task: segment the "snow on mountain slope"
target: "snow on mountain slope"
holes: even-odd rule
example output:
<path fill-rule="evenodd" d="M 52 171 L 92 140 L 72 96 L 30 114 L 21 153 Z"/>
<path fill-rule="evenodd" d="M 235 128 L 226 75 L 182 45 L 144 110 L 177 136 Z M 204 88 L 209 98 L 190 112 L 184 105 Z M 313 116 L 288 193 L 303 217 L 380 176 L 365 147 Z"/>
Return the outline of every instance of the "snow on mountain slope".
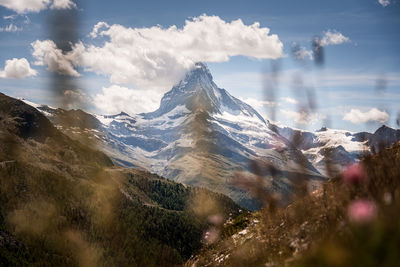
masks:
<path fill-rule="evenodd" d="M 366 145 L 367 141 L 354 141 L 354 134 L 347 131 L 339 130 L 327 129 L 324 131 L 315 132 L 315 142 L 321 144 L 317 147 L 306 150 L 303 150 L 303 152 L 313 164 L 321 173 L 326 174 L 326 157 L 329 152 L 329 156 L 332 160 L 332 163 L 337 170 L 341 171 L 343 167 L 349 164 L 357 162 L 370 148 Z"/>
<path fill-rule="evenodd" d="M 297 146 L 301 149 L 303 153 L 320 172 L 325 175 L 327 174 L 326 165 L 328 156 L 330 162 L 338 174 L 345 166 L 358 162 L 366 153 L 374 153 L 379 151 L 380 147 L 388 147 L 400 140 L 400 131 L 386 126 L 382 126 L 374 133 L 361 132 L 357 133 L 344 130 L 340 130 L 328 129 L 324 127 L 315 132 L 304 131 L 287 127 L 281 128 L 277 127 L 279 133 L 289 140 L 296 140 Z"/>
<path fill-rule="evenodd" d="M 340 145 L 344 147 L 346 151 L 351 152 L 361 152 L 367 150 L 366 141 L 362 142 L 356 141 L 354 139 L 354 132 L 351 132 L 343 130 L 326 129 L 325 131 L 318 131 L 314 133 L 316 136 L 316 142 L 326 144 L 322 147 L 338 146 Z"/>

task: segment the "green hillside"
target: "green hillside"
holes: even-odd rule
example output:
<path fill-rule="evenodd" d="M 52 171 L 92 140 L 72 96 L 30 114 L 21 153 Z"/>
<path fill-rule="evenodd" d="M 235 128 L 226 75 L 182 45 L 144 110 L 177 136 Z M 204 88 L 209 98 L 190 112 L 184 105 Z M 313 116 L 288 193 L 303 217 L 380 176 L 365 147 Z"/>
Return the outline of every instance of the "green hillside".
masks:
<path fill-rule="evenodd" d="M 39 111 L 19 101 L 0 94 L 0 265 L 10 266 L 168 266 L 181 263 L 199 250 L 203 245 L 203 234 L 213 224 L 209 222 L 209 216 L 217 214 L 226 218 L 239 214 L 239 207 L 229 198 L 204 189 L 195 189 L 178 184 L 141 170 L 114 167 L 110 159 L 102 153 L 94 149 L 96 144 L 79 142 L 71 139 L 59 131 Z M 205 209 L 199 209 L 197 204 L 205 199 L 211 204 Z"/>
<path fill-rule="evenodd" d="M 251 214 L 244 214 L 226 223 L 222 231 L 224 237 L 219 242 L 204 247 L 199 254 L 189 260 L 185 266 L 326 266 L 399 266 L 400 260 L 399 250 L 400 246 L 400 171 L 398 167 L 400 162 L 400 142 L 384 150 L 375 155 L 369 155 L 365 157 L 358 167 L 346 171 L 341 175 L 331 180 L 315 191 L 306 194 L 300 190 L 289 205 L 284 207 L 275 207 L 272 198 L 265 202 L 265 209 Z"/>

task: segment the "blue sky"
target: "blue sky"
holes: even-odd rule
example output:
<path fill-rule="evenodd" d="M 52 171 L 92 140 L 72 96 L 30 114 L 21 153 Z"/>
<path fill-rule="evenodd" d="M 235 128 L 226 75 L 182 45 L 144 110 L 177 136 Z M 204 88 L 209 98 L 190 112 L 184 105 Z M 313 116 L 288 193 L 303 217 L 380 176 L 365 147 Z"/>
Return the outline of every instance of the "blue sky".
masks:
<path fill-rule="evenodd" d="M 271 119 L 270 109 L 274 107 L 276 114 L 275 120 L 284 125 L 313 130 L 325 126 L 356 131 L 373 131 L 383 123 L 397 128 L 396 119 L 400 110 L 400 57 L 398 49 L 400 38 L 400 2 L 396 0 L 308 1 L 271 0 L 266 1 L 144 1 L 75 1 L 68 5 L 69 0 L 46 0 L 18 1 L 27 6 L 18 6 L 11 0 L 0 0 L 0 91 L 15 97 L 23 97 L 38 103 L 57 105 L 49 92 L 52 76 L 58 72 L 72 76 L 75 88 L 73 96 L 82 100 L 88 110 L 101 113 L 111 113 L 121 109 L 131 113 L 151 110 L 157 107 L 159 99 L 190 64 L 194 59 L 201 59 L 207 62 L 217 84 L 255 107 L 267 118 Z M 185 46 L 186 51 L 172 49 L 170 53 L 182 54 L 182 58 L 177 58 L 161 50 L 171 49 L 167 44 L 164 48 L 155 43 L 160 41 L 155 30 L 148 30 L 148 37 L 156 38 L 140 49 L 149 49 L 150 53 L 165 57 L 171 66 L 163 65 L 163 69 L 149 67 L 149 62 L 140 60 L 142 73 L 133 74 L 136 70 L 126 64 L 136 61 L 137 54 L 128 54 L 134 58 L 115 63 L 120 57 L 106 61 L 105 53 L 122 46 L 124 32 L 131 28 L 152 29 L 155 25 L 164 31 L 175 24 L 178 33 L 187 24 L 186 19 L 193 22 L 202 16 L 206 16 L 178 38 L 199 38 L 194 31 L 203 27 L 205 22 L 216 16 L 219 20 L 215 22 L 228 32 L 222 32 L 222 37 L 230 36 L 227 46 L 213 43 L 214 39 L 207 41 L 208 49 L 221 49 L 220 53 L 210 53 L 201 49 L 201 45 L 194 50 L 199 56 L 190 55 L 191 47 Z M 80 26 L 77 41 L 81 43 L 86 57 L 101 57 L 97 63 L 89 59 L 79 62 L 71 55 L 66 56 L 60 55 L 55 62 L 51 61 L 55 50 L 44 40 L 52 40 L 48 24 L 53 15 L 68 12 L 76 15 Z M 317 35 L 323 40 L 324 64 L 316 66 L 312 52 L 311 39 Z M 251 38 L 251 32 L 244 34 L 256 21 L 260 25 L 253 31 L 262 35 L 267 27 L 271 31 L 259 42 L 249 41 L 246 48 L 234 46 Z M 266 98 L 266 84 L 270 84 L 272 66 L 278 66 L 279 83 L 273 87 L 274 98 Z M 105 22 L 97 37 L 89 36 L 97 22 Z M 310 93 L 315 97 L 316 107 L 312 110 L 306 109 Z M 303 59 L 296 59 L 292 51 L 293 43 L 297 43 L 298 57 Z M 244 25 L 232 24 L 240 18 Z M 166 43 L 173 44 L 166 33 Z M 278 43 L 283 44 L 282 51 L 278 51 Z M 104 62 L 110 62 L 110 68 L 105 67 Z M 276 34 L 277 40 L 269 37 Z M 35 47 L 30 44 L 39 41 Z M 218 43 L 226 43 L 217 38 Z M 110 45 L 105 51 L 106 42 Z M 232 50 L 225 53 L 224 49 Z"/>

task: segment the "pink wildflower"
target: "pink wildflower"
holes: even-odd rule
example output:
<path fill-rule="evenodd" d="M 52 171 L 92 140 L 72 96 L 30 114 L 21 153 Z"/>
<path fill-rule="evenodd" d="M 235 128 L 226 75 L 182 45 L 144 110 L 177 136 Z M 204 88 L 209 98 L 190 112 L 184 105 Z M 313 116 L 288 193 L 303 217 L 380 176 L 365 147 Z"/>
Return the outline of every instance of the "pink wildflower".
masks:
<path fill-rule="evenodd" d="M 223 216 L 220 214 L 215 214 L 208 217 L 209 224 L 210 223 L 216 225 L 221 225 L 223 222 Z"/>
<path fill-rule="evenodd" d="M 362 165 L 360 164 L 354 164 L 347 167 L 342 174 L 342 177 L 345 182 L 351 184 L 357 184 L 361 183 L 366 180 L 366 174 L 364 169 Z"/>
<path fill-rule="evenodd" d="M 220 231 L 216 228 L 215 227 L 211 227 L 204 235 L 203 238 L 206 243 L 212 243 L 216 242 L 219 238 Z"/>
<path fill-rule="evenodd" d="M 366 223 L 372 221 L 376 216 L 377 212 L 377 208 L 374 202 L 367 200 L 355 200 L 349 205 L 348 210 L 348 214 L 350 221 L 358 223 Z"/>

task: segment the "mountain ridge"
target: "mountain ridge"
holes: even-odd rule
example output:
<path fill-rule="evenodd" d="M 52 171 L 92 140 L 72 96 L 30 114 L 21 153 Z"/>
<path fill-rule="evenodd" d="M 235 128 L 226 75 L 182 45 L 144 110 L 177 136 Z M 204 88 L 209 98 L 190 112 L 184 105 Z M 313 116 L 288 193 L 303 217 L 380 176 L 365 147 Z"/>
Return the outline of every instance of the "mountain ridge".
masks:
<path fill-rule="evenodd" d="M 290 142 L 270 129 L 269 124 L 260 114 L 249 105 L 230 95 L 225 89 L 221 89 L 213 82 L 211 74 L 205 64 L 198 63 L 194 69 L 188 73 L 184 79 L 165 94 L 161 101 L 159 109 L 151 113 L 131 115 L 120 113 L 116 115 L 97 115 L 93 116 L 102 124 L 95 129 L 91 129 L 93 137 L 97 139 L 99 148 L 114 159 L 115 163 L 132 166 L 139 166 L 173 180 L 195 186 L 202 186 L 227 195 L 233 197 L 237 203 L 244 203 L 247 208 L 256 208 L 257 204 L 252 203 L 253 197 L 242 190 L 234 187 L 232 183 L 232 173 L 239 171 L 250 175 L 253 171 L 249 163 L 255 159 L 275 164 L 281 175 L 290 172 L 296 172 L 302 163 L 307 161 L 300 151 L 290 146 Z M 58 123 L 63 112 L 59 110 L 52 115 L 47 113 L 49 118 L 66 132 L 76 136 L 78 131 L 73 128 L 80 125 L 62 125 Z M 304 172 L 314 179 L 321 174 L 308 162 Z M 287 176 L 278 187 L 285 194 L 290 194 L 290 183 L 286 182 Z M 81 129 L 80 133 L 86 134 L 85 130 Z"/>
<path fill-rule="evenodd" d="M 357 162 L 369 153 L 375 154 L 384 148 L 389 147 L 400 140 L 400 130 L 389 127 L 384 124 L 373 133 L 365 132 L 353 132 L 345 130 L 329 129 L 323 126 L 320 130 L 313 132 L 303 130 L 293 129 L 289 127 L 277 127 L 277 131 L 289 140 L 297 139 L 297 145 L 307 157 L 322 173 L 326 174 L 326 156 L 329 154 L 332 165 L 339 171 L 344 167 L 350 164 Z"/>
<path fill-rule="evenodd" d="M 218 88 L 207 66 L 203 63 L 197 63 L 194 69 L 188 72 L 182 80 L 163 96 L 158 109 L 152 112 L 129 115 L 123 112 L 113 115 L 91 115 L 90 120 L 95 127 L 87 131 L 80 129 L 83 135 L 91 133 L 90 138 L 97 140 L 99 148 L 112 158 L 117 165 L 142 167 L 172 180 L 195 186 L 202 186 L 230 196 L 238 203 L 255 210 L 258 205 L 252 202 L 254 198 L 244 191 L 233 186 L 233 174 L 238 172 L 251 177 L 255 173 L 251 166 L 254 160 L 263 164 L 272 165 L 278 171 L 273 174 L 261 173 L 267 189 L 288 195 L 293 188 L 293 178 L 299 176 L 307 180 L 315 187 L 325 179 L 325 161 L 327 156 L 332 156 L 337 171 L 350 163 L 357 162 L 369 148 L 369 141 L 372 135 L 368 133 L 352 133 L 342 130 L 322 129 L 318 132 L 299 131 L 288 127 L 280 127 L 272 124 L 249 105 L 231 95 L 224 89 Z M 59 115 L 47 116 L 57 125 L 63 112 L 55 112 Z M 76 131 L 66 125 L 63 129 L 76 137 Z M 390 138 L 389 143 L 393 141 L 397 138 Z M 298 138 L 294 144 L 294 137 Z"/>

